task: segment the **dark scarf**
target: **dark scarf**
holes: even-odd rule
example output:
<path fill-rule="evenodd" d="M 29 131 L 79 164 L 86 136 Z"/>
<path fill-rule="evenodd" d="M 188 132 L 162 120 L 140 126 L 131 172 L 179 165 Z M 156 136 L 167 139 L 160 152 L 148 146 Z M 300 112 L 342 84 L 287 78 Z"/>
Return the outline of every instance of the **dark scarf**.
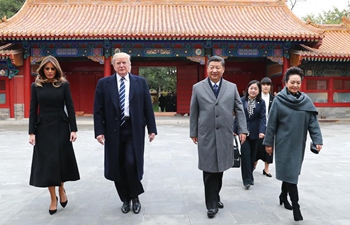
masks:
<path fill-rule="evenodd" d="M 317 110 L 312 101 L 306 94 L 302 92 L 298 92 L 296 95 L 292 95 L 285 86 L 276 96 L 276 98 L 289 108 L 300 111 L 305 111 L 314 112 L 318 114 Z"/>

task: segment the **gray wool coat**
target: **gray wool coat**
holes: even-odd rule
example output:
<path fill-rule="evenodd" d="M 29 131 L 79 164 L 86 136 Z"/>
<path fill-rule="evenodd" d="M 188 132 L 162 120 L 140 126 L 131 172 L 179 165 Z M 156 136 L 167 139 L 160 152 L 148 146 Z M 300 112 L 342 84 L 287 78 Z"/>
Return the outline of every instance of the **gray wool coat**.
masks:
<path fill-rule="evenodd" d="M 274 151 L 275 159 L 276 179 L 290 183 L 297 184 L 299 176 L 300 175 L 306 147 L 307 132 L 309 132 L 311 138 L 314 143 L 322 145 L 323 143 L 321 131 L 318 122 L 317 115 L 318 113 L 312 101 L 305 93 L 301 93 L 300 97 L 298 98 L 289 93 L 286 87 L 276 96 L 273 102 L 269 114 L 267 128 L 263 145 L 268 146 L 275 146 Z M 309 151 L 309 144 L 307 148 Z"/>
<path fill-rule="evenodd" d="M 218 97 L 216 98 L 207 78 L 206 78 L 193 86 L 190 108 L 190 137 L 198 137 L 198 155 L 199 157 L 198 166 L 200 170 L 208 172 L 222 172 L 232 167 L 233 163 L 233 138 L 234 114 L 237 116 L 238 132 L 239 134 L 248 132 L 247 129 L 246 120 L 241 100 L 235 84 L 222 79 L 220 83 L 220 89 Z"/>

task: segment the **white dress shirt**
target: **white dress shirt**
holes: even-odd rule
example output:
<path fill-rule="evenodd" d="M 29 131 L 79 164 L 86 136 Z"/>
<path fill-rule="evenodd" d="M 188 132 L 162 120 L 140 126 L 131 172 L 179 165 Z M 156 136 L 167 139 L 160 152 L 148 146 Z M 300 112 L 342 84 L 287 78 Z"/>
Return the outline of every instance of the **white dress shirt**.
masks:
<path fill-rule="evenodd" d="M 266 105 L 266 123 L 267 125 L 268 115 L 269 107 L 270 101 L 269 103 L 270 99 L 270 94 L 266 94 L 262 93 L 262 99 L 265 101 Z"/>
<path fill-rule="evenodd" d="M 125 117 L 129 117 L 130 116 L 129 109 L 129 100 L 130 84 L 130 78 L 128 73 L 125 77 L 124 75 L 125 81 L 124 79 L 125 89 L 125 98 L 124 113 Z M 116 74 L 116 76 L 118 87 L 118 91 L 120 90 L 121 80 L 122 77 L 120 75 Z"/>
<path fill-rule="evenodd" d="M 218 86 L 219 89 L 220 81 L 219 81 L 216 83 L 214 83 L 214 82 L 210 80 L 211 86 L 213 89 L 214 85 L 215 84 Z"/>

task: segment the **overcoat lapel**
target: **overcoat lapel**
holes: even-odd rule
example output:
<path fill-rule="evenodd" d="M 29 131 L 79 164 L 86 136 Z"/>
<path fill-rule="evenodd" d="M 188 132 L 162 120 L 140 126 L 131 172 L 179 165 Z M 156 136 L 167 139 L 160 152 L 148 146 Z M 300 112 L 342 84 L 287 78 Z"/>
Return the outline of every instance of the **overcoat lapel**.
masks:
<path fill-rule="evenodd" d="M 211 86 L 210 87 L 208 80 L 206 80 L 210 78 L 208 78 L 204 80 L 203 81 L 204 88 L 209 95 L 210 96 L 216 101 L 220 101 L 219 100 L 224 94 L 227 88 L 227 87 L 226 83 L 224 79 L 222 79 L 220 83 L 220 87 L 218 97 L 216 97 Z"/>
<path fill-rule="evenodd" d="M 217 99 L 212 89 L 209 84 L 207 79 L 210 79 L 208 78 L 204 80 L 203 79 L 202 85 L 204 86 L 204 90 L 208 93 L 208 95 L 216 101 Z"/>
<path fill-rule="evenodd" d="M 224 79 L 222 79 L 220 85 L 219 93 L 217 99 L 217 100 L 221 100 L 220 99 L 224 94 L 227 88 L 226 81 L 225 83 Z"/>
<path fill-rule="evenodd" d="M 131 101 L 134 95 L 135 91 L 136 89 L 137 91 L 138 85 L 138 81 L 134 76 L 136 75 L 129 74 L 130 82 L 129 100 L 129 102 Z"/>
<path fill-rule="evenodd" d="M 113 104 L 117 111 L 119 111 L 119 94 L 117 82 L 115 74 L 111 76 L 110 76 L 108 80 L 107 85 L 108 91 L 111 97 Z"/>

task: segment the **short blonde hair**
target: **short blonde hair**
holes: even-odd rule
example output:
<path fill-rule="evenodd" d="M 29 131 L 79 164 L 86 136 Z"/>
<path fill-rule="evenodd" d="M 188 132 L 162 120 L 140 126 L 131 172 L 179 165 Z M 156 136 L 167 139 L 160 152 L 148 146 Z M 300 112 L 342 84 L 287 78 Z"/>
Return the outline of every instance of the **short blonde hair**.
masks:
<path fill-rule="evenodd" d="M 52 85 L 55 87 L 60 87 L 62 83 L 68 82 L 67 81 L 63 74 L 63 72 L 57 59 L 53 56 L 49 55 L 42 60 L 40 65 L 38 69 L 37 70 L 37 76 L 35 80 L 35 84 L 38 86 L 42 87 L 44 83 L 45 83 L 49 82 L 44 73 L 44 66 L 49 62 L 53 64 L 53 65 L 56 69 L 56 74 L 54 78 L 53 77 Z"/>
<path fill-rule="evenodd" d="M 114 65 L 115 60 L 118 58 L 128 58 L 129 63 L 131 64 L 131 56 L 129 54 L 122 52 L 118 52 L 120 53 L 115 53 L 113 56 L 112 61 L 112 65 Z"/>

